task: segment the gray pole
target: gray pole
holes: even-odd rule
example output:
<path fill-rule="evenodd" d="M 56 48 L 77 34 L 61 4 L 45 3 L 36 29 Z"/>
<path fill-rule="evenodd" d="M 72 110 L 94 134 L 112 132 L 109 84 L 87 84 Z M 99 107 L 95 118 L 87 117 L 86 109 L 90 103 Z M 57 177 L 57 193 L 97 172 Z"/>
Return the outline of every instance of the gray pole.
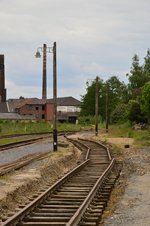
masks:
<path fill-rule="evenodd" d="M 109 88 L 108 84 L 106 84 L 106 132 L 108 132 L 108 94 Z"/>
<path fill-rule="evenodd" d="M 53 132 L 53 150 L 56 151 L 57 151 L 57 64 L 56 59 L 57 61 L 56 56 L 56 42 L 54 42 L 53 51 L 53 97 L 54 111 Z"/>
<path fill-rule="evenodd" d="M 95 102 L 95 134 L 97 137 L 98 133 L 98 101 L 99 97 L 98 99 L 99 94 L 98 83 L 99 79 L 97 75 L 96 80 L 96 84 L 95 97 L 96 95 Z"/>
<path fill-rule="evenodd" d="M 47 86 L 46 71 L 46 54 L 47 46 L 45 43 L 43 46 L 43 77 L 42 92 L 42 99 L 46 100 L 47 98 Z"/>

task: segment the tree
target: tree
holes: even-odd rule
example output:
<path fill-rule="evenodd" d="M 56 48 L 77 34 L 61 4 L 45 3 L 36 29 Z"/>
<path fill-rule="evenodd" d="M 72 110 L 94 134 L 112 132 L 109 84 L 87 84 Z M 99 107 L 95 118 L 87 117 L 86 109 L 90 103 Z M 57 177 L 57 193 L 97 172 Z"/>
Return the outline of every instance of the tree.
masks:
<path fill-rule="evenodd" d="M 19 99 L 26 99 L 22 96 L 20 96 Z"/>
<path fill-rule="evenodd" d="M 127 76 L 129 79 L 129 86 L 132 91 L 141 87 L 146 83 L 144 82 L 146 82 L 144 77 L 143 76 L 143 70 L 141 66 L 139 64 L 139 58 L 137 54 L 135 54 L 132 59 L 132 64 L 130 72 L 130 74 L 127 74 Z"/>
<path fill-rule="evenodd" d="M 143 72 L 146 82 L 150 81 L 150 49 L 148 49 L 147 52 L 147 54 L 145 58 L 144 59 Z"/>
<path fill-rule="evenodd" d="M 96 85 L 96 80 L 94 80 L 90 85 L 88 81 L 86 84 L 86 94 L 82 96 L 81 97 L 82 104 L 81 109 L 81 115 L 87 116 L 88 115 L 95 115 L 95 97 L 96 91 L 95 93 Z M 103 86 L 103 80 L 99 79 L 98 86 L 99 86 L 99 90 L 101 90 Z M 99 114 L 100 112 L 101 110 L 102 112 L 101 106 L 102 108 L 101 101 L 101 96 L 99 99 L 100 108 L 99 106 Z"/>
<path fill-rule="evenodd" d="M 128 102 L 127 97 L 127 89 L 126 85 L 122 82 L 120 82 L 118 78 L 115 76 L 113 76 L 104 83 L 103 80 L 99 80 L 99 113 L 104 121 L 106 117 L 106 98 L 108 95 L 108 115 L 109 117 L 111 113 L 119 103 L 124 102 L 122 103 L 126 103 Z M 83 96 L 82 97 L 81 102 L 82 100 L 81 115 L 84 116 L 91 115 L 95 115 L 95 90 L 96 84 L 95 79 L 91 84 L 87 83 L 86 92 L 87 93 Z"/>
<path fill-rule="evenodd" d="M 122 104 L 117 105 L 115 109 L 112 111 L 111 116 L 111 120 L 110 118 L 111 122 L 112 123 L 116 123 L 120 121 L 125 121 L 127 118 L 127 111 L 128 105 L 126 104 L 120 103 Z"/>
<path fill-rule="evenodd" d="M 142 111 L 146 113 L 146 114 L 150 119 L 150 81 L 148 82 L 143 86 L 142 90 L 142 94 L 140 99 L 140 103 Z"/>
<path fill-rule="evenodd" d="M 127 116 L 128 114 L 128 119 L 132 122 L 140 123 L 141 122 L 147 123 L 147 119 L 146 115 L 142 112 L 139 102 L 136 100 L 130 100 L 128 104 L 129 105 L 127 109 L 128 109 L 128 113 Z"/>
<path fill-rule="evenodd" d="M 128 90 L 126 85 L 122 82 L 115 76 L 113 76 L 109 78 L 106 82 L 107 89 L 108 95 L 108 115 L 110 116 L 111 114 L 117 106 L 118 104 L 123 103 L 127 103 L 129 98 L 128 97 Z"/>

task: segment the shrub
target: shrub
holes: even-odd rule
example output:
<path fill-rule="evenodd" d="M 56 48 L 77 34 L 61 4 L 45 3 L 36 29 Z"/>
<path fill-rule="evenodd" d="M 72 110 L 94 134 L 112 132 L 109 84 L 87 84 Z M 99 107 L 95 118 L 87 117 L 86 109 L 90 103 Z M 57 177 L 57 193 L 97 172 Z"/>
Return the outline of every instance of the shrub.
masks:
<path fill-rule="evenodd" d="M 110 119 L 111 123 L 116 123 L 120 121 L 125 121 L 127 118 L 127 105 L 125 104 L 119 104 L 111 114 L 111 118 Z"/>
<path fill-rule="evenodd" d="M 139 122 L 147 123 L 148 120 L 145 114 L 141 112 L 140 104 L 137 102 L 139 101 L 131 100 L 130 99 L 129 104 L 128 119 L 132 122 L 141 123 Z"/>

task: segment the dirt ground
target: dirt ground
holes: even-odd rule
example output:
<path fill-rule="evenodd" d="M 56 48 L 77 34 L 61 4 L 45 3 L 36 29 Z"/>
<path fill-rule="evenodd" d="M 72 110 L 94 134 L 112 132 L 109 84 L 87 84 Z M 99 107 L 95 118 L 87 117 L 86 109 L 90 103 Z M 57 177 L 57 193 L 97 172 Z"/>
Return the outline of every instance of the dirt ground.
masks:
<path fill-rule="evenodd" d="M 106 138 L 105 134 L 100 134 L 97 138 L 90 132 L 82 133 L 72 136 L 74 137 L 93 138 L 91 139 L 101 140 L 109 145 L 111 150 L 112 148 L 115 158 L 123 165 L 119 180 L 117 182 L 113 191 L 107 208 L 101 221 L 100 226 L 132 226 L 130 225 L 139 226 L 149 226 L 150 218 L 149 210 L 150 204 L 150 191 L 149 193 L 150 182 L 149 178 L 150 172 L 150 147 L 137 148 L 132 138 Z M 0 178 L 0 217 L 4 219 L 9 214 L 14 211 L 14 209 L 28 202 L 31 197 L 44 186 L 53 184 L 57 180 L 76 165 L 79 157 L 81 153 L 71 145 L 67 149 L 65 148 L 56 153 L 51 154 L 49 159 L 47 159 L 31 164 L 31 165 L 6 176 Z M 125 145 L 129 145 L 129 148 L 125 148 Z"/>

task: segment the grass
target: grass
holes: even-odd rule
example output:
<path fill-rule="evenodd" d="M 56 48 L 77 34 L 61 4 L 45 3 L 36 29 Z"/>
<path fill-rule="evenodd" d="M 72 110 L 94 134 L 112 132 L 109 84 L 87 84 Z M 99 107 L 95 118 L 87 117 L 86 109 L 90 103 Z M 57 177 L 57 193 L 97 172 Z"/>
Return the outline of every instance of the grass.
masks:
<path fill-rule="evenodd" d="M 51 132 L 53 131 L 53 127 L 51 123 L 47 122 L 21 122 L 1 121 L 0 124 L 0 136 L 4 135 L 19 134 L 37 133 L 44 132 Z M 81 126 L 80 125 L 76 125 L 67 123 L 58 123 L 58 131 L 76 131 L 80 130 Z"/>
<path fill-rule="evenodd" d="M 5 135 L 18 134 L 22 134 L 46 132 L 52 132 L 53 128 L 52 123 L 42 121 L 38 122 L 14 122 L 1 120 L 0 123 L 0 136 Z M 109 127 L 109 133 L 108 133 L 106 138 L 109 137 L 124 137 L 133 138 L 138 142 L 145 142 L 149 143 L 149 130 L 144 130 L 136 131 L 132 129 L 130 124 L 131 123 L 127 122 L 123 124 L 119 124 L 111 125 Z M 95 125 L 90 123 L 84 124 L 86 123 L 78 124 L 78 125 L 67 123 L 58 123 L 57 128 L 58 126 L 58 131 L 79 131 L 82 129 L 80 128 L 86 129 L 95 128 Z M 7 139 L 9 138 L 0 140 L 0 145 L 12 142 L 12 139 Z M 98 125 L 99 129 L 100 129 L 105 127 L 105 123 Z M 22 138 L 16 138 L 18 139 L 13 139 L 13 142 L 22 140 Z"/>
<path fill-rule="evenodd" d="M 0 121 L 0 136 L 6 135 L 19 134 L 39 133 L 42 132 L 51 132 L 53 131 L 53 127 L 51 123 L 47 122 L 16 122 L 8 121 L 4 120 L 6 121 Z M 80 125 L 69 124 L 65 123 L 58 123 L 58 131 L 79 131 L 81 127 Z M 4 138 L 0 139 L 0 145 L 2 145 L 12 143 L 19 141 L 23 141 L 29 139 L 27 138 L 23 138 L 19 137 L 21 138 Z"/>
<path fill-rule="evenodd" d="M 133 130 L 129 122 L 126 123 L 122 124 L 120 124 L 110 125 L 109 128 L 109 132 L 107 136 L 110 137 L 117 137 L 132 138 L 134 139 L 136 146 L 150 146 L 150 131 L 149 129 L 141 130 Z"/>
<path fill-rule="evenodd" d="M 14 139 L 10 138 L 2 138 L 4 139 L 0 139 L 0 145 L 3 145 L 17 142 L 22 141 L 29 140 L 29 138 L 14 138 L 16 139 L 12 138 Z"/>
<path fill-rule="evenodd" d="M 148 140 L 149 138 L 149 132 L 148 128 L 147 130 L 133 130 L 129 123 L 124 123 L 126 124 L 115 125 L 111 125 L 109 128 L 109 136 L 112 137 L 123 137 L 134 138 L 136 140 Z"/>

